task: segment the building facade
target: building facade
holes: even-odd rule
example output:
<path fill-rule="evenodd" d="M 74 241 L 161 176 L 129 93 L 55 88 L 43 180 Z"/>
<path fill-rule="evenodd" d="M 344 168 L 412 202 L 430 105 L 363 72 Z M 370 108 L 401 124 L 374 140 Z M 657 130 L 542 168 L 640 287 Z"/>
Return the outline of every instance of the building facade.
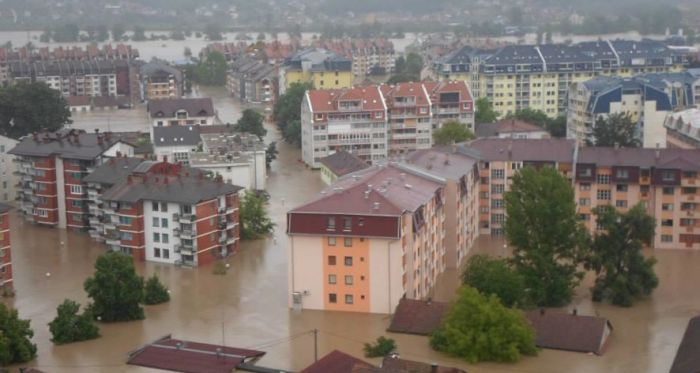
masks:
<path fill-rule="evenodd" d="M 278 67 L 268 64 L 258 59 L 245 57 L 240 57 L 231 63 L 231 67 L 227 73 L 227 88 L 232 97 L 239 99 L 241 102 L 261 104 L 273 105 L 276 100 L 278 89 Z"/>
<path fill-rule="evenodd" d="M 288 213 L 290 306 L 312 309 L 381 313 L 392 313 L 401 298 L 426 299 L 432 292 L 438 275 L 445 271 L 444 180 L 415 170 L 395 165 L 371 167 L 339 180 L 314 200 Z"/>
<path fill-rule="evenodd" d="M 627 114 L 637 125 L 637 136 L 643 147 L 666 147 L 666 128 L 664 124 L 667 116 L 674 111 L 698 105 L 700 96 L 700 76 L 685 71 L 685 73 L 658 73 L 641 75 L 630 78 L 608 77 L 599 77 L 583 82 L 570 84 L 568 96 L 569 105 L 567 115 L 567 138 L 575 139 L 582 144 L 591 138 L 598 118 L 606 118 L 612 114 Z"/>
<path fill-rule="evenodd" d="M 150 62 L 141 66 L 139 70 L 140 80 L 141 100 L 146 101 L 164 99 L 176 99 L 182 96 L 184 89 L 184 81 L 182 72 L 175 68 L 164 63 L 154 62 Z"/>
<path fill-rule="evenodd" d="M 14 293 L 13 286 L 13 275 L 11 250 L 10 233 L 10 218 L 9 213 L 12 209 L 11 206 L 4 204 L 0 204 L 0 296 L 10 295 Z"/>
<path fill-rule="evenodd" d="M 465 81 L 442 81 L 440 82 L 425 82 L 426 89 L 429 93 L 432 106 L 433 120 L 433 129 L 441 128 L 443 123 L 447 121 L 457 121 L 465 125 L 466 128 L 473 132 L 475 130 L 474 113 L 474 102 L 471 90 Z"/>
<path fill-rule="evenodd" d="M 661 42 L 646 40 L 640 41 L 618 40 L 602 40 L 574 44 L 516 45 L 506 46 L 496 49 L 478 49 L 467 46 L 446 55 L 434 64 L 435 74 L 444 79 L 466 80 L 477 98 L 489 98 L 497 112 L 504 116 L 526 108 L 541 110 L 551 117 L 555 117 L 566 112 L 569 84 L 586 81 L 600 75 L 627 77 L 644 73 L 679 72 L 687 65 L 687 56 L 681 52 L 671 49 Z"/>
<path fill-rule="evenodd" d="M 16 198 L 16 188 L 19 178 L 16 169 L 16 164 L 14 161 L 14 156 L 8 153 L 10 150 L 15 147 L 18 141 L 4 136 L 0 136 L 0 203 L 13 204 Z"/>
<path fill-rule="evenodd" d="M 316 89 L 331 89 L 350 88 L 353 84 L 352 61 L 349 59 L 323 49 L 313 48 L 309 48 L 298 52 L 286 60 L 281 67 L 279 88 L 281 94 L 294 83 L 310 83 Z"/>
<path fill-rule="evenodd" d="M 672 113 L 667 116 L 664 125 L 667 131 L 667 147 L 672 148 L 695 149 L 700 149 L 700 109 L 688 109 L 683 111 Z"/>
<path fill-rule="evenodd" d="M 52 133 L 33 134 L 22 139 L 9 153 L 15 156 L 19 181 L 17 185 L 17 208 L 26 220 L 38 224 L 86 231 L 89 225 L 88 197 L 86 185 L 82 179 L 106 160 L 119 154 L 133 156 L 134 147 L 123 136 L 108 132 L 90 134 L 77 130 L 63 131 Z"/>
<path fill-rule="evenodd" d="M 432 133 L 433 117 L 431 100 L 424 83 L 401 83 L 394 85 L 380 85 L 380 89 L 387 108 L 388 132 L 388 150 L 390 154 L 399 154 L 418 149 L 429 149 L 432 144 Z"/>
<path fill-rule="evenodd" d="M 395 65 L 396 55 L 393 44 L 390 40 L 384 39 L 339 39 L 337 40 L 319 40 L 314 43 L 314 46 L 325 49 L 352 60 L 352 73 L 356 80 L 361 80 L 372 74 L 374 69 L 383 74 L 392 74 L 395 69 Z"/>
<path fill-rule="evenodd" d="M 207 126 L 215 123 L 216 114 L 211 98 L 177 98 L 175 99 L 165 99 L 153 100 L 148 103 L 147 111 L 149 112 L 153 127 L 174 126 L 197 125 Z"/>

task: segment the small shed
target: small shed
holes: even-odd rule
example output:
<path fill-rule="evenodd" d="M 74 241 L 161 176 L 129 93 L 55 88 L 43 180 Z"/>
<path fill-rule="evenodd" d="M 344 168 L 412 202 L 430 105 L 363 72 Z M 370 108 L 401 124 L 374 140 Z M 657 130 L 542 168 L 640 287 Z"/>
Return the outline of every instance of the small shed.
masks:
<path fill-rule="evenodd" d="M 602 355 L 613 328 L 610 322 L 605 318 L 594 316 L 579 315 L 575 312 L 571 314 L 560 312 L 542 310 L 526 312 L 526 317 L 534 328 L 536 335 L 536 343 L 537 347 L 598 354 Z"/>

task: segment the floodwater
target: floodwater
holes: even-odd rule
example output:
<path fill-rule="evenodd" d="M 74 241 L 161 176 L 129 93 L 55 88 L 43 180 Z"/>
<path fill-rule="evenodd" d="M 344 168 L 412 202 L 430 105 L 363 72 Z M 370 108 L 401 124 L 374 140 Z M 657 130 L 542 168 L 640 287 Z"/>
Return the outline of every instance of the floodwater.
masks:
<path fill-rule="evenodd" d="M 363 344 L 385 334 L 389 321 L 388 315 L 311 311 L 296 312 L 287 308 L 287 268 L 285 224 L 285 211 L 313 197 L 323 186 L 317 172 L 309 171 L 299 159 L 299 150 L 279 141 L 280 154 L 269 173 L 268 190 L 271 195 L 269 210 L 277 226 L 273 237 L 243 244 L 241 252 L 229 259 L 230 269 L 226 275 L 213 275 L 211 266 L 189 269 L 151 263 L 137 263 L 137 271 L 144 277 L 156 273 L 171 291 L 172 301 L 163 305 L 146 307 L 146 320 L 125 323 L 101 324 L 101 339 L 61 346 L 52 345 L 47 324 L 55 315 L 56 306 L 67 298 L 87 304 L 82 282 L 93 273 L 93 262 L 105 249 L 85 235 L 30 225 L 15 217 L 11 220 L 16 297 L 2 301 L 17 308 L 21 317 L 31 319 L 35 334 L 33 341 L 38 345 L 38 357 L 29 364 L 50 373 L 85 372 L 159 372 L 155 370 L 125 365 L 127 352 L 170 333 L 176 338 L 241 347 L 258 348 L 267 352 L 258 365 L 297 371 L 312 363 L 314 358 L 313 329 L 318 329 L 318 352 L 320 357 L 337 348 L 361 358 Z M 605 316 L 611 320 L 614 330 L 605 355 L 599 356 L 543 349 L 537 357 L 529 357 L 516 364 L 488 363 L 473 365 L 431 351 L 426 337 L 390 334 L 397 342 L 399 353 L 405 358 L 462 367 L 471 372 L 497 373 L 614 372 L 666 372 L 669 368 L 689 318 L 700 313 L 700 270 L 700 251 L 655 251 L 660 285 L 651 298 L 627 309 L 589 302 L 590 278 L 582 285 L 572 306 L 581 314 Z M 435 300 L 451 300 L 457 287 L 458 271 L 452 269 L 440 278 Z M 481 237 L 472 252 L 508 255 L 502 241 Z M 215 100 L 222 116 L 235 122 L 237 109 L 221 106 L 227 99 L 220 97 Z M 273 125 L 268 124 L 267 141 L 278 140 L 279 136 Z"/>

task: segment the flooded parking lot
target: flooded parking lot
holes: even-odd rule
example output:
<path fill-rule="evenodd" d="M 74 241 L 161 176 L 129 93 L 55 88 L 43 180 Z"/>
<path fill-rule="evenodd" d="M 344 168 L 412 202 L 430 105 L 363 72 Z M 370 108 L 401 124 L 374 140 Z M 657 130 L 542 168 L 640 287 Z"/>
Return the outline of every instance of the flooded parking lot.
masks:
<path fill-rule="evenodd" d="M 31 318 L 39 355 L 31 364 L 49 372 L 158 372 L 154 370 L 125 365 L 127 352 L 167 334 L 177 338 L 242 347 L 258 348 L 268 352 L 259 365 L 298 371 L 313 362 L 313 329 L 318 329 L 319 356 L 337 348 L 360 357 L 363 344 L 383 334 L 390 316 L 311 311 L 295 312 L 287 308 L 287 272 L 285 214 L 288 209 L 314 196 L 323 186 L 317 173 L 309 170 L 299 161 L 300 151 L 284 143 L 279 143 L 280 155 L 269 173 L 268 188 L 271 195 L 269 210 L 277 226 L 273 238 L 243 243 L 241 252 L 229 260 L 231 267 L 227 275 L 213 275 L 211 267 L 188 269 L 149 263 L 137 263 L 137 271 L 146 277 L 156 272 L 172 292 L 172 300 L 168 304 L 146 307 L 146 321 L 100 325 L 102 337 L 96 340 L 61 346 L 51 344 L 47 323 L 55 316 L 56 306 L 66 298 L 87 302 L 82 282 L 92 274 L 94 261 L 105 249 L 85 235 L 34 226 L 12 217 L 13 257 L 17 297 L 3 301 L 17 308 L 23 318 Z M 426 337 L 391 334 L 398 344 L 399 353 L 406 358 L 462 367 L 471 372 L 507 373 L 512 372 L 668 372 L 689 317 L 700 313 L 700 270 L 700 252 L 678 251 L 655 252 L 660 285 L 652 297 L 628 309 L 591 303 L 585 282 L 572 306 L 581 314 L 596 314 L 609 318 L 615 328 L 604 356 L 544 350 L 537 357 L 527 358 L 516 364 L 467 364 L 431 351 Z M 442 276 L 436 295 L 436 300 L 450 300 L 458 284 L 458 272 L 454 269 Z M 473 251 L 507 255 L 502 241 L 481 237 Z M 276 140 L 278 135 L 272 125 L 268 125 L 268 140 Z M 226 108 L 225 115 L 235 121 L 235 109 Z"/>

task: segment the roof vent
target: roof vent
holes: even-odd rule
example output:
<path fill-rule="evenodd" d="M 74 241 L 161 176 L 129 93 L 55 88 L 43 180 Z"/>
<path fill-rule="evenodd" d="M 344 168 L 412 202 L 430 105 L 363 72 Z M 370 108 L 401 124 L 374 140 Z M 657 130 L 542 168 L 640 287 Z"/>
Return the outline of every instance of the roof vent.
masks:
<path fill-rule="evenodd" d="M 374 202 L 373 205 L 373 209 L 375 210 L 379 210 L 380 206 L 380 203 L 378 202 Z"/>
<path fill-rule="evenodd" d="M 370 191 L 368 190 L 364 192 L 364 199 L 369 199 L 369 197 Z"/>
<path fill-rule="evenodd" d="M 412 185 L 408 184 L 406 184 L 403 186 L 407 189 L 412 189 Z"/>

